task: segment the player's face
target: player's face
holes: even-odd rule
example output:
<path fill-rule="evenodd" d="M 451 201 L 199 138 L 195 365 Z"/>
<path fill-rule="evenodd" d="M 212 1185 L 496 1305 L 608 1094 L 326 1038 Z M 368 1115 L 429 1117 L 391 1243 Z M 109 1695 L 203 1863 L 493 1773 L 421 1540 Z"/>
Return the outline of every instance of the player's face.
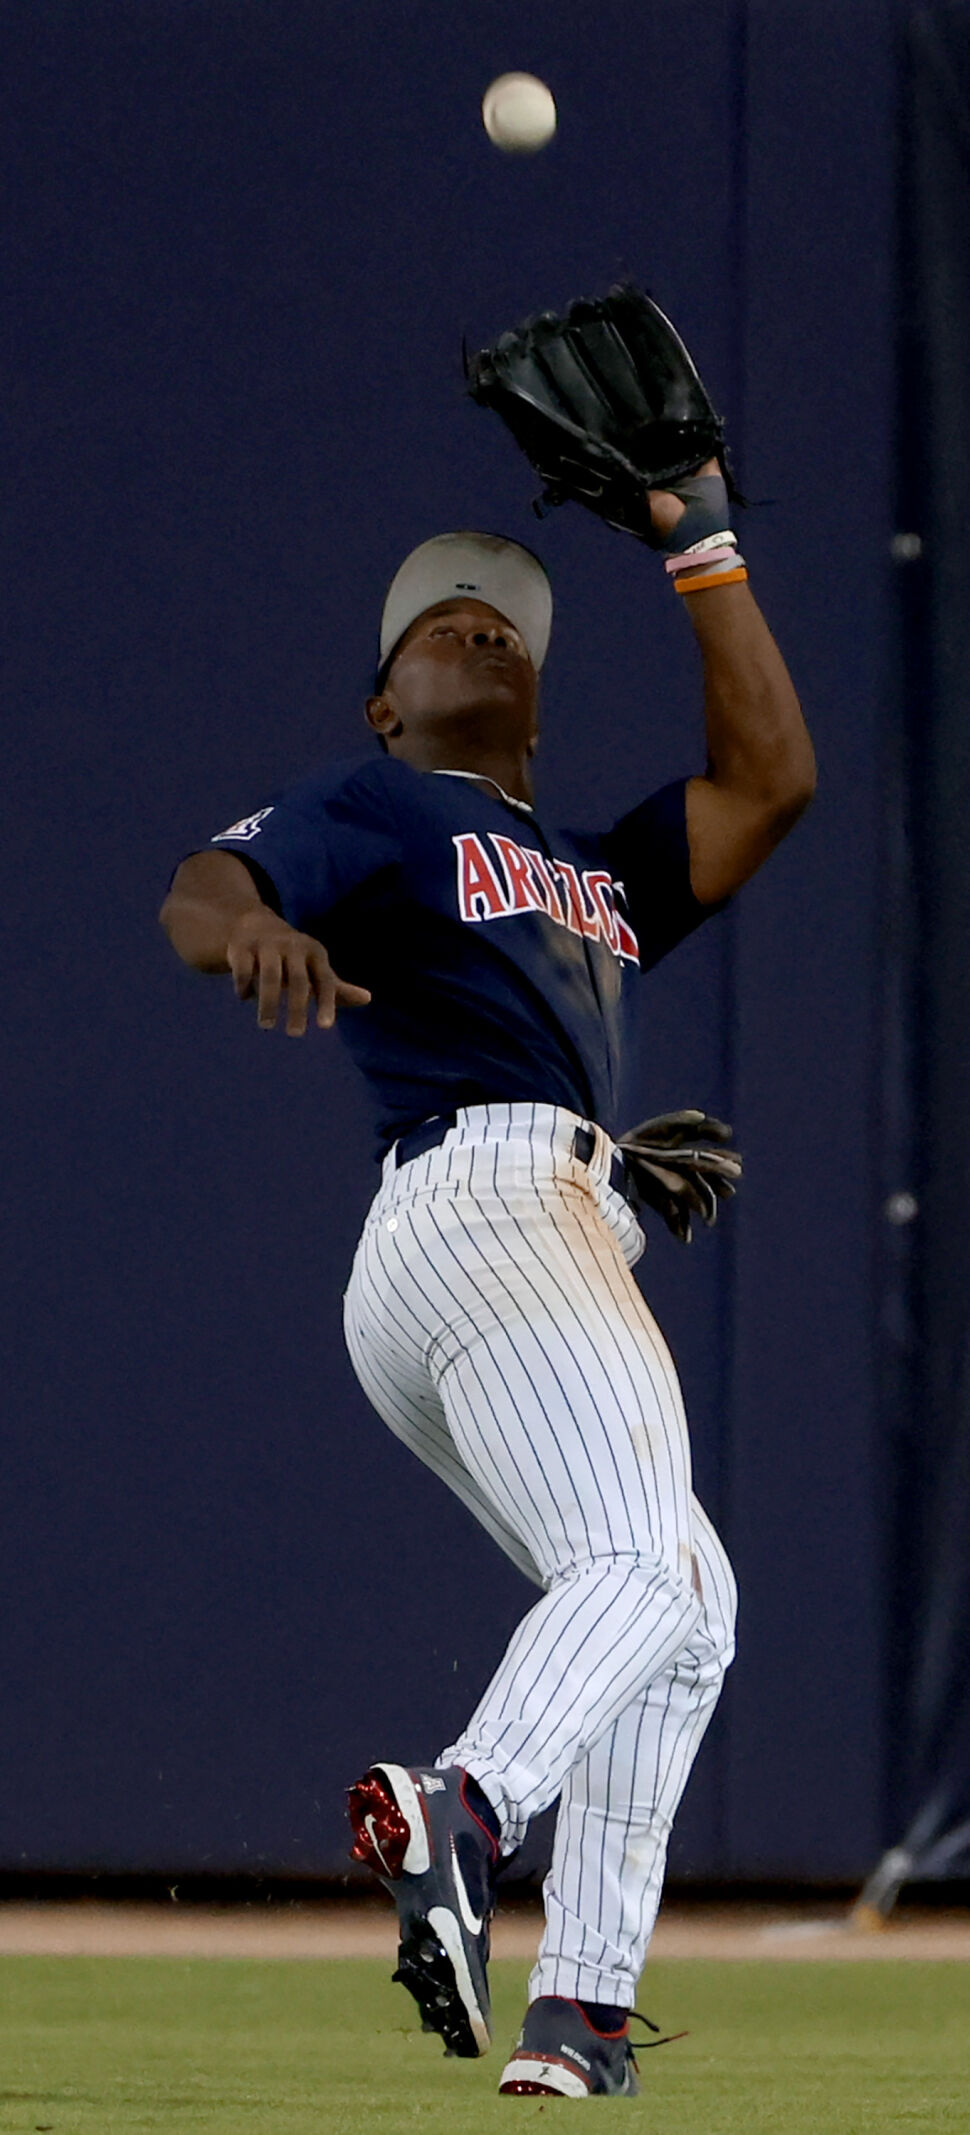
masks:
<path fill-rule="evenodd" d="M 537 720 L 537 675 L 523 640 L 513 624 L 490 605 L 471 597 L 440 602 L 417 618 L 401 640 L 381 697 L 368 702 L 368 719 L 388 739 L 425 745 L 439 734 L 443 741 L 474 730 L 480 737 L 485 731 L 496 746 L 529 754 L 534 745 Z"/>

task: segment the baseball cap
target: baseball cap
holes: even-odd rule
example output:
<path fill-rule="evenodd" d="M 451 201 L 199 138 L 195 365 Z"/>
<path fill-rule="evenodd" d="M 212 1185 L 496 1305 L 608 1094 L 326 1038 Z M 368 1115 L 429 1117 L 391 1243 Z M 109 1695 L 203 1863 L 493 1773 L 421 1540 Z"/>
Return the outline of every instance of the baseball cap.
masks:
<path fill-rule="evenodd" d="M 381 619 L 376 686 L 382 687 L 390 657 L 407 629 L 426 609 L 465 592 L 495 608 L 518 629 L 537 671 L 541 669 L 548 647 L 552 616 L 552 591 L 542 562 L 529 550 L 504 536 L 470 530 L 434 536 L 414 549 L 404 560 L 388 588 Z"/>

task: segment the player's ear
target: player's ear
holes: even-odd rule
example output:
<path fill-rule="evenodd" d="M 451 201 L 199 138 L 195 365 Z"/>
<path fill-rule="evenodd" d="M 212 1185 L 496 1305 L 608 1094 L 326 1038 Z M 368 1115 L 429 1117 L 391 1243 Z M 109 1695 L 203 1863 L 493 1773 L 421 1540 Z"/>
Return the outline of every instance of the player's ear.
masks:
<path fill-rule="evenodd" d="M 400 717 L 384 695 L 368 697 L 365 706 L 365 720 L 382 740 L 398 734 L 402 731 Z"/>

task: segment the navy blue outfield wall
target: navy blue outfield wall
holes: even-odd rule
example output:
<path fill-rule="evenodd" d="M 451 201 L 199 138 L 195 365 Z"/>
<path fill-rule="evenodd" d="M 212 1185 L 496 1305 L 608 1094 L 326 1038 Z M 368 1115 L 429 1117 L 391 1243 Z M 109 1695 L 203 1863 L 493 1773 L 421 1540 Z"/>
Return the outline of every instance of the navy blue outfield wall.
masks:
<path fill-rule="evenodd" d="M 888 4 L 710 0 L 699 10 L 499 0 L 471 16 L 440 5 L 94 0 L 40 9 L 4 9 L 5 443 L 7 965 L 4 1346 L 0 1867 L 326 1872 L 343 1864 L 342 1787 L 367 1757 L 432 1754 L 473 1701 L 530 1593 L 461 1512 L 370 1416 L 341 1350 L 340 1295 L 373 1180 L 368 1119 L 337 1040 L 266 1038 L 225 987 L 179 967 L 155 922 L 173 861 L 321 759 L 355 746 L 383 587 L 409 545 L 455 524 L 501 528 L 537 546 L 553 575 L 558 610 L 544 696 L 541 790 L 563 820 L 601 820 L 702 758 L 698 673 L 686 622 L 648 553 L 575 510 L 534 521 L 529 473 L 495 422 L 463 399 L 458 344 L 632 272 L 673 312 L 726 414 L 752 510 L 742 536 L 758 592 L 801 688 L 822 764 L 816 808 L 755 884 L 644 988 L 644 1051 L 629 1114 L 697 1100 L 734 1119 L 749 1171 L 730 1226 L 689 1253 L 653 1238 L 642 1280 L 680 1360 L 696 1435 L 698 1488 L 726 1533 L 743 1589 L 739 1660 L 685 1805 L 672 1864 L 689 1875 L 842 1877 L 862 1873 L 884 1840 L 882 1463 L 874 1389 L 872 1100 L 877 1076 L 880 738 L 891 685 L 892 14 Z M 557 140 L 533 161 L 498 157 L 476 115 L 488 79 L 517 65 L 548 78 L 561 108 Z"/>

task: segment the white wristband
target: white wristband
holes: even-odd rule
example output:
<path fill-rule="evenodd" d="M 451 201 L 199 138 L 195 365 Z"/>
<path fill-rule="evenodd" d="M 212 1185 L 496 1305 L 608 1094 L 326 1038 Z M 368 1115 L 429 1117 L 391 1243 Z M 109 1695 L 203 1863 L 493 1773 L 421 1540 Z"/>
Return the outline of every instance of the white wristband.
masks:
<path fill-rule="evenodd" d="M 727 528 L 720 532 L 709 535 L 690 545 L 682 554 L 700 554 L 711 548 L 724 546 L 737 548 L 737 538 L 731 529 Z"/>

